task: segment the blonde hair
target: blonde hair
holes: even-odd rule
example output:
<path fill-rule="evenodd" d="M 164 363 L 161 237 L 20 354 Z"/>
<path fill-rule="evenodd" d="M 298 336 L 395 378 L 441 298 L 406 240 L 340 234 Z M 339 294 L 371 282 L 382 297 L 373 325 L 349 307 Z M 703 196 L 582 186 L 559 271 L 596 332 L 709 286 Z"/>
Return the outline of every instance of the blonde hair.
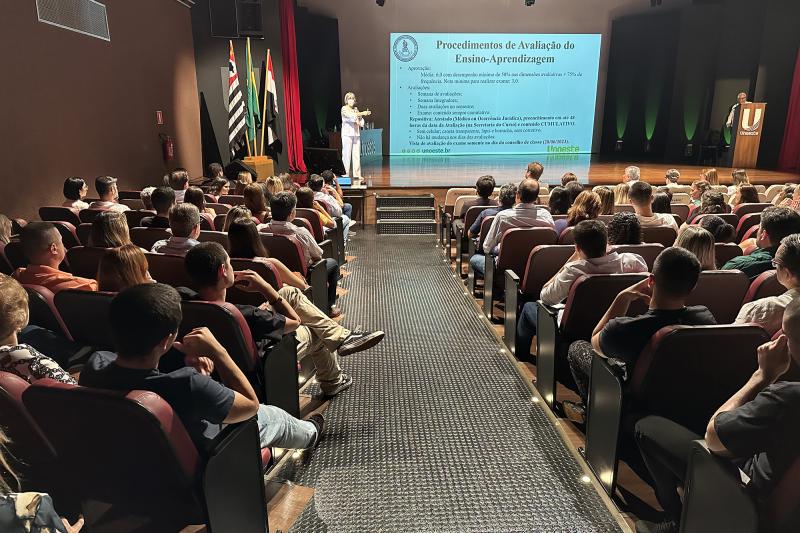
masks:
<path fill-rule="evenodd" d="M 678 236 L 673 246 L 685 249 L 693 253 L 700 262 L 702 270 L 716 270 L 715 245 L 715 240 L 713 235 L 706 229 L 698 225 L 689 225 L 684 228 Z"/>
<path fill-rule="evenodd" d="M 90 246 L 104 248 L 112 248 L 122 246 L 131 243 L 130 235 L 126 217 L 123 212 L 113 211 L 105 211 L 99 215 L 92 224 L 90 239 Z"/>
<path fill-rule="evenodd" d="M 629 199 L 629 195 L 630 185 L 626 183 L 616 185 L 614 193 L 614 203 L 618 205 L 630 203 Z"/>
<path fill-rule="evenodd" d="M 567 222 L 570 227 L 584 220 L 596 219 L 600 212 L 601 206 L 601 201 L 600 197 L 597 193 L 590 191 L 583 191 L 576 197 L 575 201 L 568 211 L 567 216 Z"/>
<path fill-rule="evenodd" d="M 718 173 L 716 168 L 711 168 L 707 169 L 703 169 L 701 175 L 711 186 L 719 185 Z"/>
<path fill-rule="evenodd" d="M 129 244 L 107 250 L 100 260 L 97 276 L 100 291 L 118 292 L 132 286 L 151 282 L 148 271 L 149 266 L 145 254 L 137 245 Z"/>
<path fill-rule="evenodd" d="M 8 244 L 10 241 L 12 233 L 12 221 L 6 216 L 0 213 L 0 244 Z"/>
<path fill-rule="evenodd" d="M 0 274 L 0 339 L 4 339 L 14 333 L 18 332 L 28 324 L 29 317 L 28 302 L 28 295 L 24 288 L 14 279 L 4 274 Z"/>
<path fill-rule="evenodd" d="M 280 177 L 273 176 L 267 178 L 264 183 L 267 190 L 272 196 L 284 190 L 284 183 Z"/>
<path fill-rule="evenodd" d="M 9 474 L 14 479 L 16 487 L 15 489 L 6 481 L 2 475 L 0 475 L 0 494 L 6 494 L 14 492 L 19 492 L 21 489 L 21 482 L 18 476 L 13 470 L 7 460 L 4 453 L 7 444 L 11 441 L 0 427 L 0 468 Z"/>
<path fill-rule="evenodd" d="M 601 204 L 600 215 L 614 215 L 615 194 L 613 190 L 606 186 L 600 186 L 593 191 L 598 194 Z"/>
<path fill-rule="evenodd" d="M 344 103 L 347 104 L 347 100 L 351 97 L 355 99 L 356 97 L 354 93 L 352 92 L 347 92 L 344 96 Z"/>

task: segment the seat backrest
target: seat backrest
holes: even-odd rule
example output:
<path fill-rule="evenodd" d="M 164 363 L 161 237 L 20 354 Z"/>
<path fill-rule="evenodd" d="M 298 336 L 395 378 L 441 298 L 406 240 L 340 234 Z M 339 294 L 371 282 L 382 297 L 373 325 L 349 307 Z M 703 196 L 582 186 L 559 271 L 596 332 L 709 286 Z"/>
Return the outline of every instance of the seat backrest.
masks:
<path fill-rule="evenodd" d="M 196 515 L 203 522 L 203 515 L 194 490 L 198 481 L 201 462 L 197 449 L 180 420 L 167 402 L 153 392 L 143 391 L 117 392 L 65 384 L 45 378 L 30 386 L 23 394 L 23 402 L 63 461 L 60 474 L 74 483 L 74 488 L 79 497 L 114 504 L 123 504 L 126 509 L 142 509 L 160 514 L 165 507 L 170 507 L 177 516 Z"/>
<path fill-rule="evenodd" d="M 613 245 L 613 250 L 619 253 L 634 253 L 640 255 L 645 261 L 648 266 L 648 270 L 652 271 L 657 256 L 664 250 L 664 246 L 659 243 L 643 243 L 645 244 L 627 245 Z"/>
<path fill-rule="evenodd" d="M 320 242 L 325 239 L 324 228 L 318 212 L 314 209 L 302 208 L 297 208 L 296 213 L 297 217 L 306 220 L 311 226 L 310 230 L 316 241 Z"/>
<path fill-rule="evenodd" d="M 545 283 L 555 275 L 576 250 L 573 245 L 540 245 L 533 248 L 529 254 L 524 274 L 520 276 L 521 281 L 520 291 L 531 299 L 538 299 L 541 290 Z"/>
<path fill-rule="evenodd" d="M 708 216 L 716 216 L 722 218 L 726 223 L 731 224 L 735 229 L 739 221 L 739 216 L 732 213 L 725 213 L 713 214 L 708 213 L 704 214 L 701 214 L 695 217 L 691 220 L 691 224 L 698 224 L 701 218 Z"/>
<path fill-rule="evenodd" d="M 7 258 L 5 254 L 5 249 L 6 245 L 0 242 L 0 273 L 8 275 L 12 275 L 14 268 L 11 263 Z"/>
<path fill-rule="evenodd" d="M 72 223 L 63 221 L 51 221 L 61 236 L 65 248 L 69 249 L 76 246 L 80 246 L 81 244 L 77 234 L 75 226 Z"/>
<path fill-rule="evenodd" d="M 299 272 L 304 276 L 306 276 L 308 269 L 302 247 L 296 237 L 292 235 L 278 235 L 266 233 L 261 233 L 261 238 L 270 255 L 285 264 L 290 271 Z"/>
<path fill-rule="evenodd" d="M 720 268 L 726 263 L 732 259 L 739 256 L 743 253 L 741 248 L 737 244 L 731 243 L 715 243 L 715 255 L 717 267 Z"/>
<path fill-rule="evenodd" d="M 66 258 L 69 263 L 72 274 L 81 277 L 93 279 L 97 276 L 99 264 L 101 259 L 108 249 L 104 248 L 88 247 L 82 246 L 78 246 L 67 250 Z"/>
<path fill-rule="evenodd" d="M 120 198 L 118 203 L 128 206 L 132 210 L 144 210 L 145 208 L 144 202 L 139 198 Z"/>
<path fill-rule="evenodd" d="M 291 222 L 296 226 L 304 228 L 307 230 L 314 236 L 314 232 L 311 223 L 306 219 L 301 217 L 297 217 Z"/>
<path fill-rule="evenodd" d="M 54 300 L 55 306 L 75 342 L 93 347 L 97 350 L 114 350 L 114 344 L 111 337 L 109 317 L 109 307 L 115 293 L 74 290 L 61 290 L 55 294 Z"/>
<path fill-rule="evenodd" d="M 770 202 L 784 189 L 784 184 L 773 184 L 766 189 L 765 194 L 767 201 Z"/>
<path fill-rule="evenodd" d="M 495 206 L 474 206 L 469 208 L 465 214 L 464 222 L 465 234 L 469 229 L 482 212 L 487 209 L 493 208 Z"/>
<path fill-rule="evenodd" d="M 80 242 L 84 246 L 89 246 L 91 238 L 92 224 L 90 223 L 81 223 L 76 229 L 76 233 Z"/>
<path fill-rule="evenodd" d="M 770 519 L 770 523 L 773 527 L 772 531 L 783 532 L 796 531 L 798 517 L 800 517 L 800 499 L 798 495 L 800 491 L 800 456 L 794 462 L 785 472 L 771 493 L 767 506 Z"/>
<path fill-rule="evenodd" d="M 120 200 L 141 199 L 141 191 L 129 190 L 125 190 L 123 191 L 118 191 L 118 197 Z"/>
<path fill-rule="evenodd" d="M 105 210 L 95 209 L 84 209 L 79 212 L 79 218 L 82 223 L 93 223 L 95 219 L 99 217 Z"/>
<path fill-rule="evenodd" d="M 593 330 L 619 292 L 648 277 L 648 273 L 627 273 L 625 274 L 602 274 L 582 276 L 573 283 L 567 298 L 560 326 L 566 341 L 583 340 L 589 340 Z M 632 306 L 631 313 L 637 309 Z"/>
<path fill-rule="evenodd" d="M 786 292 L 786 288 L 780 284 L 777 278 L 776 270 L 770 270 L 762 273 L 753 280 L 744 298 L 745 303 L 772 296 L 778 296 Z"/>
<path fill-rule="evenodd" d="M 760 213 L 764 211 L 767 207 L 772 207 L 772 203 L 743 203 L 733 207 L 733 214 L 737 215 L 741 218 L 748 214 L 755 213 Z"/>
<path fill-rule="evenodd" d="M 183 316 L 179 332 L 181 336 L 198 327 L 207 327 L 226 350 L 239 368 L 246 372 L 252 372 L 258 367 L 259 359 L 257 348 L 247 323 L 239 310 L 233 304 L 226 302 L 221 304 L 201 301 L 183 301 L 182 306 Z"/>
<path fill-rule="evenodd" d="M 216 230 L 221 231 L 223 230 L 224 226 L 227 216 L 227 214 L 217 214 L 214 218 L 214 226 Z"/>
<path fill-rule="evenodd" d="M 231 258 L 231 263 L 235 271 L 246 270 L 253 270 L 276 290 L 279 290 L 282 286 L 282 282 L 279 274 L 277 270 L 271 263 L 249 259 Z M 227 291 L 227 301 L 236 304 L 244 304 L 257 306 L 263 304 L 265 300 L 262 294 L 255 292 L 248 292 L 238 289 L 235 285 Z"/>
<path fill-rule="evenodd" d="M 629 204 L 615 204 L 614 208 L 614 212 L 616 213 L 623 212 L 635 212 L 635 210 L 633 206 Z"/>
<path fill-rule="evenodd" d="M 244 195 L 223 195 L 218 198 L 218 203 L 229 205 L 229 206 L 242 205 L 244 204 Z"/>
<path fill-rule="evenodd" d="M 719 324 L 729 324 L 734 322 L 750 285 L 749 278 L 743 272 L 736 270 L 715 270 L 701 272 L 696 286 L 687 299 L 687 305 L 704 305 L 709 309 Z"/>
<path fill-rule="evenodd" d="M 739 240 L 738 238 L 740 244 L 750 239 L 755 239 L 760 228 L 760 224 L 751 227 L 745 232 Z M 748 255 L 758 247 L 754 243 L 749 246 L 743 248 L 743 254 Z"/>
<path fill-rule="evenodd" d="M 183 257 L 178 256 L 146 252 L 145 255 L 148 262 L 148 269 L 152 278 L 158 282 L 177 287 L 183 286 L 194 289 L 195 285 L 185 269 L 185 261 Z"/>
<path fill-rule="evenodd" d="M 568 226 L 561 232 L 558 238 L 558 244 L 563 245 L 575 245 L 574 230 L 574 226 Z"/>
<path fill-rule="evenodd" d="M 453 210 L 453 217 L 460 217 L 462 213 L 464 203 L 470 200 L 474 200 L 480 197 L 474 194 L 464 195 L 458 197 L 455 202 Z"/>
<path fill-rule="evenodd" d="M 227 250 L 229 249 L 229 243 L 228 236 L 226 232 L 219 231 L 201 230 L 197 240 L 200 242 L 216 242 L 222 246 Z"/>
<path fill-rule="evenodd" d="M 167 228 L 156 228 L 134 227 L 130 229 L 131 241 L 138 246 L 146 250 L 150 250 L 157 241 L 171 238 L 171 231 Z"/>
<path fill-rule="evenodd" d="M 736 235 L 739 242 L 743 239 L 748 230 L 753 227 L 759 227 L 761 220 L 761 212 L 756 213 L 751 213 L 743 215 L 736 226 Z"/>
<path fill-rule="evenodd" d="M 28 266 L 28 260 L 25 255 L 20 241 L 11 241 L 5 245 L 4 250 L 5 257 L 13 269 L 24 267 Z"/>
<path fill-rule="evenodd" d="M 42 221 L 63 221 L 68 222 L 76 226 L 81 223 L 79 216 L 75 211 L 69 208 L 61 206 L 44 206 L 39 208 L 38 212 L 39 216 Z"/>
<path fill-rule="evenodd" d="M 691 202 L 691 198 L 690 194 L 684 193 L 679 193 L 677 192 L 673 194 L 671 202 L 677 204 L 683 204 L 688 206 Z"/>
<path fill-rule="evenodd" d="M 201 230 L 211 231 L 215 230 L 214 222 L 214 218 L 211 214 L 205 213 L 200 213 L 200 226 Z"/>
<path fill-rule="evenodd" d="M 684 220 L 688 220 L 689 210 L 689 205 L 682 203 L 676 203 L 672 202 L 671 205 L 671 212 L 680 216 Z"/>
<path fill-rule="evenodd" d="M 132 209 L 124 212 L 124 213 L 129 228 L 140 227 L 141 220 L 146 217 L 155 215 L 152 211 L 136 210 Z"/>
<path fill-rule="evenodd" d="M 453 213 L 453 208 L 455 204 L 458 197 L 466 195 L 475 195 L 477 191 L 473 188 L 463 187 L 453 188 L 447 190 L 444 203 L 445 211 L 449 213 Z"/>
<path fill-rule="evenodd" d="M 206 203 L 206 207 L 213 209 L 217 215 L 221 214 L 225 214 L 230 210 L 232 206 L 227 204 L 221 203 Z"/>
<path fill-rule="evenodd" d="M 25 284 L 24 287 L 28 293 L 29 305 L 29 322 L 33 324 L 53 332 L 62 334 L 72 341 L 72 337 L 55 306 L 53 292 L 49 289 L 42 286 Z"/>
<path fill-rule="evenodd" d="M 523 276 L 531 250 L 539 245 L 555 245 L 558 241 L 558 237 L 554 229 L 547 227 L 536 227 L 532 228 L 513 228 L 505 231 L 500 242 L 500 252 L 497 259 L 498 272 L 504 272 L 509 269 L 519 276 Z M 496 276 L 497 281 L 502 283 L 503 276 Z"/>
<path fill-rule="evenodd" d="M 493 221 L 495 217 L 493 216 L 488 216 L 484 218 L 481 224 L 480 233 L 478 239 L 478 243 L 476 249 L 479 253 L 483 253 L 483 245 L 486 238 L 491 227 Z"/>
<path fill-rule="evenodd" d="M 673 245 L 677 237 L 677 232 L 674 227 L 666 226 L 642 226 L 642 239 L 644 243 L 660 243 L 665 247 L 669 247 Z"/>
<path fill-rule="evenodd" d="M 669 326 L 661 329 L 653 337 L 638 359 L 633 371 L 629 387 L 636 411 L 649 414 L 656 414 L 677 422 L 702 435 L 711 415 L 747 381 L 757 367 L 757 347 L 769 340 L 769 335 L 758 325 L 718 325 L 713 326 Z M 679 391 L 692 391 L 688 395 Z"/>

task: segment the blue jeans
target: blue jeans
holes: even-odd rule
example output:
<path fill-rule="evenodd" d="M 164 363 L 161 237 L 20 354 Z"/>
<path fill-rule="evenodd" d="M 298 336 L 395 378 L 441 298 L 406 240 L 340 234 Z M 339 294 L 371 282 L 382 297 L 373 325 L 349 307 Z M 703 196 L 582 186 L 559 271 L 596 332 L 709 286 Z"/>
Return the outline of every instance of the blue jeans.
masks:
<path fill-rule="evenodd" d="M 517 325 L 516 354 L 517 358 L 528 359 L 530 355 L 533 338 L 536 334 L 537 327 L 538 307 L 536 302 L 525 303 L 518 317 Z"/>
<path fill-rule="evenodd" d="M 301 449 L 309 447 L 314 441 L 316 434 L 316 426 L 310 422 L 297 419 L 278 407 L 261 404 L 258 409 L 257 420 L 262 448 L 274 446 L 282 448 Z"/>
<path fill-rule="evenodd" d="M 353 208 L 352 204 L 348 203 L 344 203 L 342 207 L 342 211 L 345 216 L 351 219 L 352 219 L 352 214 Z"/>
<path fill-rule="evenodd" d="M 349 235 L 349 230 L 350 220 L 351 220 L 347 215 L 343 214 L 341 218 L 342 218 L 343 234 L 344 241 L 347 242 Z"/>
<path fill-rule="evenodd" d="M 326 269 L 328 302 L 330 308 L 335 305 L 337 299 L 336 290 L 340 274 L 339 264 L 335 259 L 331 258 L 322 259 L 324 260 Z"/>
<path fill-rule="evenodd" d="M 480 275 L 481 277 L 485 275 L 485 264 L 486 256 L 479 254 L 474 254 L 470 259 L 469 263 L 470 267 L 475 273 Z"/>

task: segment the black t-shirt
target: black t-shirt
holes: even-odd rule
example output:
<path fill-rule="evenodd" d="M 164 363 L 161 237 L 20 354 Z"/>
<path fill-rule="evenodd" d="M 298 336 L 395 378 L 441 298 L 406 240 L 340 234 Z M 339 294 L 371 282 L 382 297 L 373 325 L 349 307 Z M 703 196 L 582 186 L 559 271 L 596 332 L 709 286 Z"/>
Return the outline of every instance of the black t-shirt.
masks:
<path fill-rule="evenodd" d="M 140 227 L 159 228 L 163 228 L 165 229 L 170 228 L 169 221 L 168 217 L 164 217 L 157 215 L 142 218 L 139 224 Z"/>
<path fill-rule="evenodd" d="M 601 332 L 599 339 L 600 347 L 604 355 L 625 361 L 628 366 L 628 370 L 632 371 L 634 364 L 654 334 L 663 327 L 674 325 L 716 325 L 716 320 L 705 306 L 691 306 L 675 310 L 649 310 L 644 314 L 634 317 L 620 317 L 613 319 L 607 323 Z"/>
<path fill-rule="evenodd" d="M 715 428 L 720 441 L 735 457 L 741 461 L 740 466 L 751 478 L 752 485 L 760 496 L 767 496 L 787 470 L 800 455 L 800 383 L 781 381 L 765 388 L 751 401 L 734 410 L 721 413 L 715 418 Z"/>
<path fill-rule="evenodd" d="M 168 373 L 162 373 L 156 369 L 132 369 L 119 366 L 115 363 L 117 355 L 109 352 L 96 352 L 91 356 L 81 372 L 79 384 L 85 386 L 113 390 L 142 390 L 154 392 L 163 398 L 172 408 L 179 417 L 199 450 L 205 450 L 209 440 L 213 439 L 220 431 L 220 425 L 228 415 L 233 404 L 234 391 L 209 377 L 201 374 L 193 368 L 187 367 Z"/>

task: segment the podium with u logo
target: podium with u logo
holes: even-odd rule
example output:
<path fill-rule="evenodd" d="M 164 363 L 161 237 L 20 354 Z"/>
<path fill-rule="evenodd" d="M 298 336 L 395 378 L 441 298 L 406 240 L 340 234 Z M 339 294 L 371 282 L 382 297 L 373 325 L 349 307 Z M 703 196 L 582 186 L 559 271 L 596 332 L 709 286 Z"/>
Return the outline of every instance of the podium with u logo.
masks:
<path fill-rule="evenodd" d="M 732 136 L 731 149 L 733 153 L 733 160 L 732 164 L 734 168 L 756 168 L 764 122 L 766 103 L 745 103 L 736 110 L 734 122 L 735 128 Z"/>

